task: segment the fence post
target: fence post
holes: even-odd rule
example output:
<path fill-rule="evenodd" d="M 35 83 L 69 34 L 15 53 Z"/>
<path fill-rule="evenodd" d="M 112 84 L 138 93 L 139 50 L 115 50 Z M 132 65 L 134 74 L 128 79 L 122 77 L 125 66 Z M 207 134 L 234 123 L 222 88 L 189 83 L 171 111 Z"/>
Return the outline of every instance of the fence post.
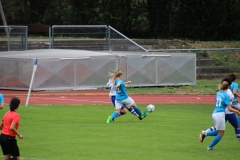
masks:
<path fill-rule="evenodd" d="M 7 27 L 8 35 L 7 33 L 8 41 L 8 51 L 10 51 L 10 32 L 11 30 L 9 26 Z"/>
<path fill-rule="evenodd" d="M 111 51 L 110 46 L 111 45 L 110 42 L 110 37 L 111 39 L 110 32 L 110 27 L 108 25 L 107 27 L 108 33 L 107 31 L 108 35 L 107 34 L 108 38 L 108 50 Z"/>
<path fill-rule="evenodd" d="M 54 26 L 52 26 L 51 31 L 51 49 L 55 48 L 54 47 Z"/>
<path fill-rule="evenodd" d="M 26 35 L 25 40 L 25 50 L 29 49 L 28 48 L 28 27 L 26 27 L 25 32 L 25 37 Z"/>
<path fill-rule="evenodd" d="M 49 27 L 49 49 L 52 49 L 52 40 L 51 31 L 51 27 Z"/>
<path fill-rule="evenodd" d="M 197 55 L 198 53 L 197 58 L 198 56 L 197 61 L 197 74 L 198 74 L 202 73 L 200 71 L 200 50 L 198 50 Z"/>

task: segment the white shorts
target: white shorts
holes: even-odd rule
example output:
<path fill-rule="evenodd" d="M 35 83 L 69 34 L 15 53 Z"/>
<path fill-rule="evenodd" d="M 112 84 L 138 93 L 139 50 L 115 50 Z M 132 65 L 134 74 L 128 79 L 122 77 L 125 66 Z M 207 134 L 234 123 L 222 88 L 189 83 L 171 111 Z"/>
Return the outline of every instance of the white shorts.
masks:
<path fill-rule="evenodd" d="M 225 120 L 225 113 L 223 112 L 218 112 L 220 113 L 216 113 L 212 114 L 212 118 L 214 122 L 214 124 L 216 128 L 216 130 L 225 130 L 226 125 Z"/>
<path fill-rule="evenodd" d="M 122 105 L 124 104 L 130 107 L 131 106 L 135 104 L 134 100 L 130 97 L 128 97 L 128 98 L 122 101 L 119 101 L 115 100 L 115 109 L 121 109 Z"/>

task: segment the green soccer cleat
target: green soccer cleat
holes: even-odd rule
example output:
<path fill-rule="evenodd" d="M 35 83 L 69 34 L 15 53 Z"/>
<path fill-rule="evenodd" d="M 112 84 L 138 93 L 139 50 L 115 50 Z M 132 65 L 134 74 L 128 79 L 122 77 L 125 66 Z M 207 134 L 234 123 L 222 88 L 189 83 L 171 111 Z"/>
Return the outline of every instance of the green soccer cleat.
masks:
<path fill-rule="evenodd" d="M 140 117 L 138 118 L 141 120 L 147 116 L 148 109 L 147 111 L 147 109 L 145 110 L 144 111 Z"/>
<path fill-rule="evenodd" d="M 148 110 L 146 110 L 148 109 L 144 110 L 143 115 L 145 118 L 147 115 Z"/>
<path fill-rule="evenodd" d="M 111 121 L 113 120 L 111 116 L 109 116 L 106 122 L 107 123 L 113 122 Z"/>

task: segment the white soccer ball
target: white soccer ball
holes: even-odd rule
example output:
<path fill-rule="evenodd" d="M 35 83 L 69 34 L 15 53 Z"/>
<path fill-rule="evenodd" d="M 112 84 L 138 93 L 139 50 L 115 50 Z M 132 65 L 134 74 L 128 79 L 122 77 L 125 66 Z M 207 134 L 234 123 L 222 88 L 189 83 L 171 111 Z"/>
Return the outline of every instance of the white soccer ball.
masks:
<path fill-rule="evenodd" d="M 155 110 L 155 106 L 153 104 L 149 104 L 147 107 L 147 109 L 149 112 L 153 112 Z"/>

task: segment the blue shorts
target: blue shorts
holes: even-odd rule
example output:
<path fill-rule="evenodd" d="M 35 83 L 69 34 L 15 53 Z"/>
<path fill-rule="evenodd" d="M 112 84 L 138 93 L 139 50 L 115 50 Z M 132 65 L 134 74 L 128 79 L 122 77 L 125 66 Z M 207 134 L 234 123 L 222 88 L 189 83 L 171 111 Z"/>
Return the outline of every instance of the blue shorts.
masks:
<path fill-rule="evenodd" d="M 114 106 L 115 108 L 115 100 L 116 96 L 111 96 L 111 99 L 112 103 Z M 125 108 L 125 107 L 124 103 L 121 108 L 121 110 Z"/>
<path fill-rule="evenodd" d="M 237 126 L 238 126 L 238 121 L 236 116 L 234 112 L 233 114 L 225 114 L 225 120 L 229 122 L 234 128 Z"/>

